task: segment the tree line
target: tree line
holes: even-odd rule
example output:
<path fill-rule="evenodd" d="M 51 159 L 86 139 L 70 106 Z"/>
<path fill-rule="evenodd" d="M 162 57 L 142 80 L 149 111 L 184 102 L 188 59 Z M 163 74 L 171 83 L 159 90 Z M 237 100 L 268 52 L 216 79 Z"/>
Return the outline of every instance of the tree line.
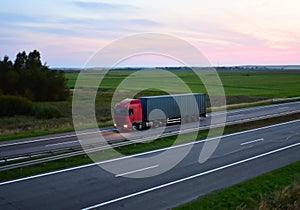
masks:
<path fill-rule="evenodd" d="M 24 51 L 17 54 L 13 63 L 8 56 L 4 56 L 4 57 L 0 62 L 0 94 L 9 95 L 15 95 L 25 97 L 33 101 L 55 101 L 66 100 L 69 95 L 68 87 L 67 89 L 65 76 L 63 71 L 51 70 L 49 68 L 46 64 L 42 64 L 40 52 L 35 50 L 28 54 Z"/>

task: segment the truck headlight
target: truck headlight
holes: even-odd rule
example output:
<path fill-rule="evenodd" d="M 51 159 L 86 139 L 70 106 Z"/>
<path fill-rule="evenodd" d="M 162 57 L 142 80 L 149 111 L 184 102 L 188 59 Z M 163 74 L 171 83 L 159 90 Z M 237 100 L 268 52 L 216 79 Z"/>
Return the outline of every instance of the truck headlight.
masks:
<path fill-rule="evenodd" d="M 117 124 L 115 122 L 114 125 L 115 129 L 117 126 Z"/>
<path fill-rule="evenodd" d="M 125 128 L 128 128 L 128 125 L 126 124 L 122 126 Z"/>

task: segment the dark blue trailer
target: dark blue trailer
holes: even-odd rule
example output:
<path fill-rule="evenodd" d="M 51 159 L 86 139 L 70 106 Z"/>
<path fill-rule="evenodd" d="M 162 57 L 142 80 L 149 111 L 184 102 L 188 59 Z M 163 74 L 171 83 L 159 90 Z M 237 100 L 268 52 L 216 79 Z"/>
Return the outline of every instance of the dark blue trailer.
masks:
<path fill-rule="evenodd" d="M 206 94 L 200 93 L 196 93 L 192 94 L 182 94 L 166 95 L 156 96 L 140 97 L 139 99 L 142 105 L 142 116 L 143 122 L 159 121 L 163 120 L 167 120 L 167 124 L 174 122 L 179 122 L 183 120 L 185 122 L 199 120 L 199 117 L 206 117 Z M 154 110 L 159 110 L 162 112 L 153 112 Z M 164 112 L 164 115 L 160 114 Z M 150 115 L 151 111 L 153 113 Z"/>
<path fill-rule="evenodd" d="M 194 93 L 192 94 L 180 94 L 168 95 L 154 96 L 142 97 L 135 99 L 126 99 L 117 104 L 116 104 L 114 112 L 114 127 L 121 131 L 128 131 L 134 129 L 142 130 L 153 126 L 155 127 L 182 122 L 183 123 L 199 121 L 199 117 L 206 117 L 206 94 L 200 93 Z"/>

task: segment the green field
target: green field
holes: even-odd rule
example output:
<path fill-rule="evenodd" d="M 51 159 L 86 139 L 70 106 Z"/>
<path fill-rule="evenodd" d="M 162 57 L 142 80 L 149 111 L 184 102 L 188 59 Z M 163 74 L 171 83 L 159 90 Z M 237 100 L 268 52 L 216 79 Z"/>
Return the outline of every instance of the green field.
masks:
<path fill-rule="evenodd" d="M 300 96 L 300 70 L 231 70 L 217 71 L 222 82 L 226 94 L 227 104 L 236 104 L 254 102 L 267 99 L 293 97 Z M 0 118 L 0 140 L 35 135 L 47 134 L 60 131 L 73 130 L 72 115 L 72 95 L 67 101 L 61 102 L 45 102 L 57 107 L 64 115 L 57 119 L 53 119 L 45 120 L 37 119 L 31 116 L 24 116 L 4 117 Z M 94 87 L 92 84 L 99 81 L 99 79 L 103 79 L 96 100 L 96 115 L 98 123 L 104 126 L 112 123 L 110 111 L 111 109 L 111 99 L 115 89 L 123 79 L 135 72 L 132 70 L 112 70 L 105 76 L 100 72 L 89 72 L 82 77 L 85 87 Z M 184 70 L 177 70 L 167 75 L 163 73 L 153 73 L 152 69 L 148 71 L 149 77 L 145 77 L 137 81 L 133 76 L 132 84 L 137 92 L 136 96 L 147 95 L 162 94 L 162 92 L 154 88 L 149 89 L 139 92 L 143 86 L 150 83 L 152 87 L 158 87 L 167 84 L 168 91 L 176 93 L 180 93 L 185 91 L 181 87 L 180 83 L 172 82 L 171 74 L 175 74 L 179 78 L 184 81 L 193 92 L 207 92 L 204 86 L 197 76 L 190 71 Z M 74 89 L 78 73 L 74 72 L 67 72 L 65 75 L 67 79 L 67 84 L 70 89 Z"/>
<path fill-rule="evenodd" d="M 275 98 L 286 97 L 295 97 L 300 95 L 300 70 L 238 70 L 224 70 L 222 71 L 218 71 L 219 76 L 223 84 L 226 95 L 241 95 L 257 97 Z M 175 74 L 185 81 L 194 92 L 206 92 L 202 82 L 190 71 L 174 71 Z M 105 81 L 101 84 L 101 88 L 113 89 L 127 76 L 133 72 L 131 71 L 110 71 L 110 73 L 105 76 Z M 66 77 L 68 80 L 68 85 L 70 88 L 74 88 L 78 73 L 66 73 Z M 90 77 L 87 73 L 85 77 L 87 83 L 103 77 L 101 76 L 96 78 L 94 73 L 90 73 Z M 144 80 L 147 82 L 156 83 L 155 78 Z M 157 76 L 158 80 L 162 80 L 159 74 Z M 164 78 L 164 81 L 168 82 L 168 78 Z"/>

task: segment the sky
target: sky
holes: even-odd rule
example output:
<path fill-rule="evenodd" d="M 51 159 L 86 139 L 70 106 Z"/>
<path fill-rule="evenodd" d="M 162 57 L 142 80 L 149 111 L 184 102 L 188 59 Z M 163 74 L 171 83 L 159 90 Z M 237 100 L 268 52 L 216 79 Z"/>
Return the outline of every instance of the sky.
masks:
<path fill-rule="evenodd" d="M 47 62 L 49 67 L 83 67 L 86 63 L 95 53 L 116 40 L 132 35 L 142 33 L 159 33 L 166 34 L 180 38 L 192 44 L 208 59 L 211 64 L 216 66 L 229 65 L 295 65 L 300 64 L 300 0 L 294 0 L 208 0 L 128 0 L 124 1 L 118 0 L 26 0 L 11 0 L 1 2 L 0 13 L 0 59 L 7 55 L 14 60 L 17 53 L 24 50 L 28 52 L 36 49 L 41 52 L 43 62 Z"/>

